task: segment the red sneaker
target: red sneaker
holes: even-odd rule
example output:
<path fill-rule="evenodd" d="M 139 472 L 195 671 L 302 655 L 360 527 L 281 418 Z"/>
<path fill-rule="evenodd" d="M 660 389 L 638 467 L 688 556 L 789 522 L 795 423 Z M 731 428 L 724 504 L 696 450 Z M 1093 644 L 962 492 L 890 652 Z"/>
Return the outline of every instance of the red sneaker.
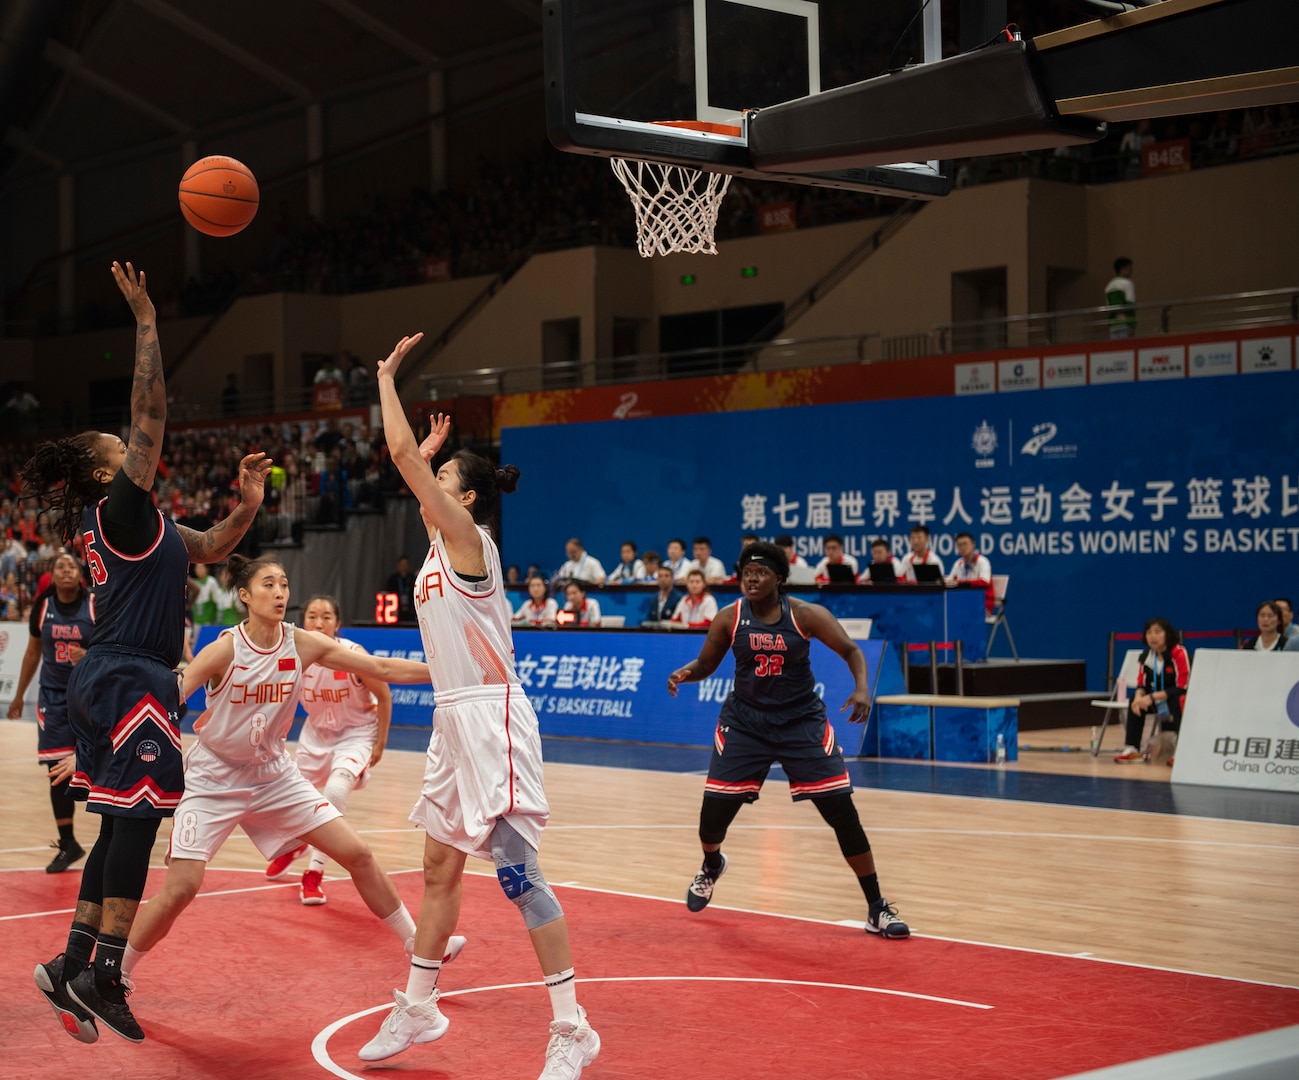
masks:
<path fill-rule="evenodd" d="M 277 857 L 267 867 L 266 874 L 267 880 L 277 880 L 286 875 L 293 862 L 307 851 L 309 846 L 304 843 L 288 852 Z"/>
<path fill-rule="evenodd" d="M 303 875 L 300 887 L 300 893 L 302 904 L 309 906 L 318 906 L 326 903 L 326 898 L 321 887 L 323 875 L 321 871 L 308 869 Z"/>

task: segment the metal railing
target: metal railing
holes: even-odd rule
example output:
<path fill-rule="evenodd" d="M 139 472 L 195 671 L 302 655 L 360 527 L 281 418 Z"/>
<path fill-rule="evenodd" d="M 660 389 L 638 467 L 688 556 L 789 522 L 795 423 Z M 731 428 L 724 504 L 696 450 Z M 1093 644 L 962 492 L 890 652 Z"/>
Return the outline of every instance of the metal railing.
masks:
<path fill-rule="evenodd" d="M 1029 347 L 1105 340 L 1110 334 L 1111 316 L 1124 308 L 1103 306 L 934 325 L 932 333 L 936 352 L 957 354 L 991 349 Z M 1238 329 L 1299 321 L 1299 286 L 1137 304 L 1135 337 L 1206 330 Z"/>

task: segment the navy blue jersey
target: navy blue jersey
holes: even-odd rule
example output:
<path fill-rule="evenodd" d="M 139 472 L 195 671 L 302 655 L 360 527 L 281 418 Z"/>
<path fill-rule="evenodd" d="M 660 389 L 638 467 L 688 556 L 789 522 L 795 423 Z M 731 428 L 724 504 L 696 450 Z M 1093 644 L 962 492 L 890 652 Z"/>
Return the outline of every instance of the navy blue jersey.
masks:
<path fill-rule="evenodd" d="M 106 498 L 96 507 L 86 511 L 83 521 L 85 556 L 90 572 L 94 597 L 95 624 L 91 645 L 110 645 L 157 658 L 170 669 L 182 658 L 189 557 L 176 525 L 154 509 L 159 528 L 154 542 L 140 555 L 130 556 L 113 549 L 104 535 L 102 519 Z"/>
<path fill-rule="evenodd" d="M 811 701 L 818 701 L 810 659 L 810 640 L 794 619 L 789 598 L 781 596 L 781 616 L 775 624 L 765 624 L 754 617 L 748 600 L 743 598 L 737 602 L 731 650 L 735 659 L 734 694 L 741 701 L 755 708 L 798 712 Z"/>
<path fill-rule="evenodd" d="M 67 606 L 58 601 L 57 592 L 51 588 L 38 596 L 33 606 L 30 627 L 33 637 L 40 637 L 42 644 L 42 663 L 40 671 L 40 685 L 42 689 L 66 690 L 73 665 L 69 656 L 69 647 L 74 644 L 86 649 L 91 641 L 94 619 L 94 612 L 90 594 L 83 591 L 79 598 Z"/>

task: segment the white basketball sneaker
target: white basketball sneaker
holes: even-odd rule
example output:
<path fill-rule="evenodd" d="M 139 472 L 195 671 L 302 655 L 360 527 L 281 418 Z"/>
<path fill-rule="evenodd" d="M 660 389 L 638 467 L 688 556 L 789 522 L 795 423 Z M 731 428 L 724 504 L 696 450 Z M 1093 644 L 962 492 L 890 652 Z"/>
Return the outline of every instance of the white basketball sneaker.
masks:
<path fill-rule="evenodd" d="M 413 1045 L 432 1042 L 442 1037 L 449 1029 L 449 1021 L 438 1009 L 439 992 L 435 989 L 429 997 L 421 1001 L 411 1001 L 402 991 L 394 990 L 395 1006 L 387 1016 L 377 1035 L 358 1052 L 359 1059 L 369 1062 L 384 1060 L 401 1052 Z"/>
<path fill-rule="evenodd" d="M 587 1022 L 585 1010 L 578 1006 L 579 1021 L 576 1025 L 569 1021 L 553 1021 L 550 1026 L 551 1033 L 546 1052 L 546 1064 L 538 1080 L 577 1080 L 584 1068 L 597 1058 L 600 1048 L 600 1040 L 598 1034 Z"/>

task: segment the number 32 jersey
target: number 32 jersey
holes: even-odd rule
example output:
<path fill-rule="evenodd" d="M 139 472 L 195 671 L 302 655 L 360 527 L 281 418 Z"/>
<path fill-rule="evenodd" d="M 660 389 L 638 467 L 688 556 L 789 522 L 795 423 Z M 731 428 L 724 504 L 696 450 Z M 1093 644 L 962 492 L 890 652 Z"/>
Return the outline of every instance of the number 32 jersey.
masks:
<path fill-rule="evenodd" d="M 780 618 L 773 624 L 762 623 L 754 617 L 748 599 L 742 598 L 736 604 L 731 650 L 735 660 L 734 693 L 739 700 L 752 707 L 768 710 L 798 710 L 817 698 L 810 658 L 810 640 L 795 620 L 789 598 L 782 595 Z"/>
<path fill-rule="evenodd" d="M 268 650 L 261 650 L 249 640 L 244 623 L 221 632 L 234 640 L 234 658 L 222 681 L 214 688 L 207 688 L 207 719 L 199 735 L 199 744 L 232 766 L 258 765 L 288 758 L 285 742 L 294 717 L 300 685 L 301 668 L 290 624 L 280 624 L 280 643 Z"/>

